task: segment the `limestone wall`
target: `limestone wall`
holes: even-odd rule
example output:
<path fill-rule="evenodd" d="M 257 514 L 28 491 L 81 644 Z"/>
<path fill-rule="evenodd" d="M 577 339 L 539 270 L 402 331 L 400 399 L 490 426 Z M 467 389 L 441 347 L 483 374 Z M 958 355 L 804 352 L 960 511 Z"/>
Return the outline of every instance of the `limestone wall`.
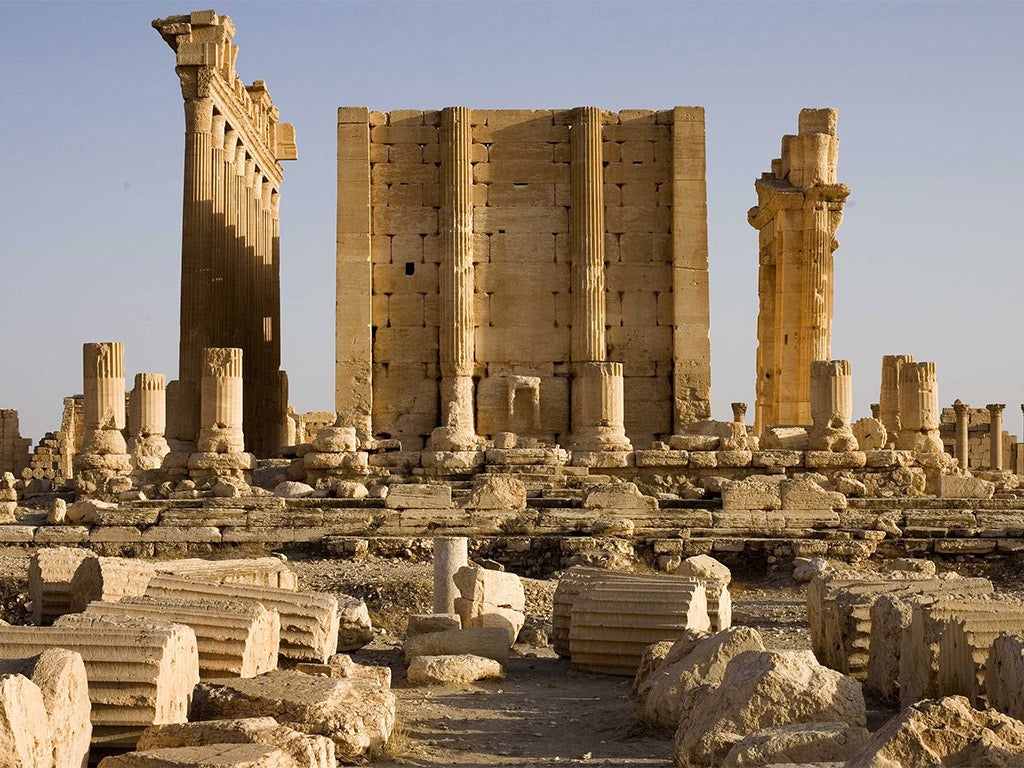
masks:
<path fill-rule="evenodd" d="M 400 438 L 407 449 L 420 449 L 440 422 L 439 322 L 441 112 L 433 111 L 374 112 L 359 108 L 339 109 L 338 359 L 337 408 L 344 421 L 360 429 L 372 412 L 372 432 Z M 571 110 L 471 110 L 472 214 L 477 432 L 484 436 L 506 431 L 549 439 L 566 436 L 570 428 L 571 325 L 570 160 Z M 703 109 L 678 108 L 666 111 L 634 110 L 602 113 L 603 193 L 607 359 L 624 364 L 626 434 L 639 446 L 672 433 L 675 422 L 708 415 L 710 388 L 708 334 Z M 673 392 L 674 358 L 686 360 Z M 675 300 L 673 282 L 686 286 L 686 302 Z"/>
<path fill-rule="evenodd" d="M 29 451 L 31 440 L 20 436 L 19 419 L 17 410 L 9 409 L 0 409 L 0 473 L 9 472 L 19 475 L 22 469 L 29 465 Z"/>

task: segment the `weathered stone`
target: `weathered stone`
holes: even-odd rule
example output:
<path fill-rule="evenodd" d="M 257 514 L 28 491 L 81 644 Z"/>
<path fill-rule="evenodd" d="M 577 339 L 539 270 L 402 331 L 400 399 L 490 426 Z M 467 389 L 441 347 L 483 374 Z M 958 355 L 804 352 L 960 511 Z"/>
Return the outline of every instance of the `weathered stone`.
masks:
<path fill-rule="evenodd" d="M 643 653 L 634 678 L 633 687 L 633 692 L 638 694 L 641 689 L 646 690 L 646 682 L 668 656 L 676 642 L 666 640 L 651 644 Z M 707 633 L 701 633 L 702 637 Z"/>
<path fill-rule="evenodd" d="M 783 481 L 780 485 L 781 506 L 784 511 L 822 510 L 843 509 L 847 508 L 847 500 L 843 494 L 826 490 L 812 479 L 807 477 L 803 477 Z"/>
<path fill-rule="evenodd" d="M 503 663 L 507 660 L 509 653 L 508 630 L 503 627 L 476 627 L 419 634 L 406 638 L 404 648 L 405 658 L 407 663 L 417 656 L 434 656 L 467 655 L 481 656 Z"/>
<path fill-rule="evenodd" d="M 1005 633 L 996 638 L 991 647 L 986 666 L 985 688 L 989 706 L 1019 720 L 1024 719 L 1024 638 L 1018 635 Z"/>
<path fill-rule="evenodd" d="M 722 764 L 722 768 L 740 768 L 745 766 L 794 765 L 800 764 L 835 763 L 841 764 L 863 747 L 870 735 L 866 728 L 841 723 L 792 724 L 755 732 L 745 737 L 732 748 Z"/>
<path fill-rule="evenodd" d="M 987 480 L 983 480 L 972 476 L 943 474 L 939 476 L 938 496 L 942 498 L 991 499 L 995 491 L 995 484 Z"/>
<path fill-rule="evenodd" d="M 5 674 L 0 677 L 0 747 L 3 765 L 13 768 L 52 768 L 54 756 L 47 712 L 42 694 L 37 686 L 26 677 L 16 674 Z"/>
<path fill-rule="evenodd" d="M 385 506 L 389 509 L 446 509 L 452 507 L 451 487 L 447 485 L 403 484 L 390 485 L 388 494 L 385 500 Z"/>
<path fill-rule="evenodd" d="M 52 623 L 56 618 L 73 611 L 71 593 L 71 582 L 80 565 L 85 559 L 98 557 L 88 549 L 61 547 L 50 547 L 38 551 L 29 561 L 28 574 L 28 592 L 32 605 L 33 622 L 38 626 Z"/>
<path fill-rule="evenodd" d="M 521 510 L 526 508 L 526 488 L 523 482 L 517 478 L 503 475 L 492 475 L 488 474 L 477 479 L 470 495 L 462 504 L 462 508 L 480 510 Z"/>
<path fill-rule="evenodd" d="M 274 487 L 274 495 L 280 498 L 292 499 L 295 498 L 304 498 L 312 495 L 315 489 L 311 486 L 304 483 L 291 481 L 285 481 Z"/>
<path fill-rule="evenodd" d="M 722 485 L 722 509 L 727 512 L 745 510 L 772 510 L 781 508 L 780 479 L 762 476 L 753 476 L 742 480 L 728 481 Z"/>
<path fill-rule="evenodd" d="M 102 557 L 84 559 L 71 580 L 70 597 L 71 606 L 76 611 L 84 611 L 88 604 L 95 601 L 115 602 L 124 597 L 136 597 L 145 594 L 148 585 L 156 572 L 152 564 L 141 560 Z"/>
<path fill-rule="evenodd" d="M 658 510 L 658 503 L 655 498 L 641 494 L 636 485 L 628 482 L 622 483 L 598 484 L 587 486 L 583 496 L 583 508 L 588 509 L 610 510 L 617 512 L 648 511 Z"/>
<path fill-rule="evenodd" d="M 771 727 L 796 723 L 839 722 L 858 727 L 866 726 L 866 710 L 859 682 L 819 665 L 810 652 L 782 652 L 748 651 L 737 656 L 729 663 L 721 682 L 703 701 L 699 710 L 683 711 L 676 734 L 674 758 L 678 765 L 717 765 L 735 744 L 748 734 Z"/>
<path fill-rule="evenodd" d="M 350 763 L 364 760 L 370 751 L 382 748 L 390 738 L 395 720 L 395 698 L 391 691 L 365 679 L 340 679 L 307 675 L 293 671 L 276 671 L 255 678 L 210 680 L 199 684 L 195 690 L 190 717 L 194 720 L 231 718 L 272 717 L 280 724 L 304 733 L 325 736 L 334 741 L 336 757 L 339 762 Z"/>
<path fill-rule="evenodd" d="M 219 744 L 159 749 L 131 752 L 104 758 L 99 765 L 103 768 L 292 768 L 295 764 L 286 753 L 276 748 L 258 744 Z"/>
<path fill-rule="evenodd" d="M 501 663 L 489 658 L 465 654 L 460 655 L 430 656 L 417 656 L 412 659 L 407 670 L 407 679 L 412 684 L 459 685 L 487 679 L 504 679 L 505 671 Z"/>

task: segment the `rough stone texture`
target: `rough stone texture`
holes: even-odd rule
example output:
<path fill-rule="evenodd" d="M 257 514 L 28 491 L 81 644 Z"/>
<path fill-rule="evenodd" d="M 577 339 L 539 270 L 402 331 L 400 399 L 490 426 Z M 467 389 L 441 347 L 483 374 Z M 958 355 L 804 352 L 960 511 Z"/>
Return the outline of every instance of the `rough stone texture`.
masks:
<path fill-rule="evenodd" d="M 200 684 L 196 687 L 190 716 L 191 720 L 272 716 L 280 724 L 304 733 L 326 736 L 334 741 L 338 761 L 348 763 L 364 760 L 369 750 L 383 747 L 391 736 L 395 718 L 395 698 L 391 691 L 365 679 L 340 679 L 307 675 L 292 671 L 276 671 L 255 678 L 211 680 Z"/>
<path fill-rule="evenodd" d="M 1024 755 L 1024 724 L 992 710 L 982 712 L 972 708 L 967 700 L 961 697 L 946 697 L 935 700 L 925 700 L 908 707 L 888 721 L 846 764 L 847 768 L 931 768 L 936 765 L 945 768 L 971 768 L 1010 765 L 1011 755 Z"/>
<path fill-rule="evenodd" d="M 707 555 L 696 555 L 683 560 L 681 564 L 675 571 L 676 575 L 693 577 L 705 581 L 717 581 L 727 586 L 731 580 L 731 571 L 723 564 L 717 560 Z"/>
<path fill-rule="evenodd" d="M 465 566 L 456 571 L 453 578 L 461 596 L 455 600 L 455 610 L 460 616 L 463 627 L 497 626 L 505 628 L 509 635 L 509 645 L 513 644 L 525 621 L 525 593 L 520 579 L 517 575 L 473 566 Z"/>
<path fill-rule="evenodd" d="M 664 663 L 655 670 L 644 684 L 646 695 L 643 701 L 642 716 L 646 721 L 674 731 L 678 726 L 683 712 L 699 709 L 706 698 L 722 682 L 728 663 L 744 651 L 764 651 L 764 646 L 758 631 L 747 627 L 734 627 L 711 635 L 702 640 L 680 659 L 672 663 Z"/>
<path fill-rule="evenodd" d="M 641 690 L 647 690 L 646 683 L 650 677 L 661 665 L 668 656 L 676 642 L 666 640 L 651 644 L 642 654 L 633 682 L 633 692 L 638 695 Z"/>
<path fill-rule="evenodd" d="M 207 560 L 196 558 L 152 562 L 153 566 L 159 574 L 171 575 L 214 584 L 238 584 L 276 588 L 294 591 L 298 589 L 298 580 L 293 571 L 281 559 L 274 557 L 214 560 Z"/>
<path fill-rule="evenodd" d="M 417 635 L 450 630 L 462 629 L 461 618 L 458 614 L 414 614 L 409 616 L 406 633 L 407 638 Z"/>
<path fill-rule="evenodd" d="M 504 627 L 478 627 L 421 634 L 406 638 L 404 648 L 405 658 L 407 663 L 417 656 L 427 656 L 472 655 L 485 657 L 503 663 L 507 660 L 509 653 L 508 632 Z"/>
<path fill-rule="evenodd" d="M 42 694 L 37 686 L 24 676 L 16 674 L 6 674 L 0 677 L 0 759 L 5 768 L 53 768 L 53 747 L 49 730 L 48 716 Z"/>
<path fill-rule="evenodd" d="M 487 474 L 477 479 L 470 495 L 462 504 L 462 508 L 480 510 L 522 510 L 526 508 L 526 488 L 522 480 L 511 476 Z"/>
<path fill-rule="evenodd" d="M 86 668 L 79 653 L 54 647 L 38 655 L 25 659 L 5 659 L 0 662 L 0 675 L 22 675 L 31 680 L 40 691 L 48 720 L 48 730 L 52 751 L 52 768 L 87 768 L 92 727 Z"/>
<path fill-rule="evenodd" d="M 278 749 L 258 744 L 210 744 L 201 746 L 182 747 L 129 752 L 121 755 L 104 758 L 100 763 L 101 768 L 292 768 L 295 764 L 287 754 Z"/>
<path fill-rule="evenodd" d="M 183 624 L 191 628 L 196 634 L 201 679 L 229 676 L 252 677 L 276 669 L 280 644 L 280 618 L 276 610 L 269 610 L 260 604 L 223 600 L 140 597 L 123 599 L 117 603 L 95 602 L 88 605 L 84 615 L 102 617 L 135 617 L 143 621 Z"/>
<path fill-rule="evenodd" d="M 684 559 L 673 574 L 697 579 L 704 583 L 707 593 L 708 612 L 712 630 L 720 631 L 729 628 L 732 623 L 732 600 L 728 588 L 731 578 L 731 572 L 725 565 L 707 555 L 697 555 Z"/>
<path fill-rule="evenodd" d="M 214 584 L 167 576 L 156 576 L 150 582 L 146 595 L 150 597 L 185 599 L 218 599 L 260 604 L 279 613 L 281 622 L 280 655 L 299 661 L 315 661 L 323 663 L 337 651 L 340 626 L 338 598 L 332 595 L 236 584 Z"/>
<path fill-rule="evenodd" d="M 452 506 L 451 487 L 447 485 L 403 484 L 390 485 L 389 492 L 385 500 L 385 506 L 389 509 L 447 509 Z"/>
<path fill-rule="evenodd" d="M 487 679 L 505 679 L 505 670 L 501 663 L 493 659 L 467 654 L 459 655 L 429 656 L 417 656 L 412 659 L 407 670 L 407 680 L 412 684 L 459 685 Z"/>
<path fill-rule="evenodd" d="M 88 603 L 96 601 L 115 602 L 124 597 L 135 597 L 145 594 L 148 584 L 157 571 L 151 563 L 140 560 L 121 558 L 100 557 L 84 559 L 71 580 L 71 607 L 78 612 L 84 611 Z"/>
<path fill-rule="evenodd" d="M 730 750 L 721 768 L 742 768 L 748 766 L 764 766 L 778 764 L 798 764 L 831 762 L 842 763 L 854 755 L 868 741 L 870 734 L 866 728 L 842 723 L 800 723 L 755 732 L 745 737 Z"/>
<path fill-rule="evenodd" d="M 760 475 L 756 475 L 740 480 L 728 481 L 722 485 L 722 509 L 726 512 L 748 510 L 772 510 L 781 508 L 780 484 L 783 477 L 771 477 Z"/>
<path fill-rule="evenodd" d="M 28 570 L 28 592 L 32 605 L 33 622 L 37 625 L 51 624 L 56 618 L 73 611 L 71 596 L 71 581 L 82 562 L 87 558 L 96 558 L 96 554 L 86 549 L 62 547 L 43 548 L 30 558 Z"/>
<path fill-rule="evenodd" d="M 657 499 L 642 494 L 634 483 L 623 483 L 596 484 L 585 487 L 582 503 L 585 509 L 605 510 L 618 512 L 653 511 L 658 509 Z"/>
<path fill-rule="evenodd" d="M 1001 634 L 992 644 L 987 662 L 985 685 L 988 702 L 991 707 L 1019 720 L 1024 719 L 1024 638 L 1016 634 Z"/>
<path fill-rule="evenodd" d="M 1002 633 L 1019 631 L 1024 625 L 1024 604 L 1001 596 L 985 604 L 980 604 L 957 611 L 943 629 L 939 643 L 939 659 L 938 682 L 940 695 L 961 695 L 966 697 L 973 706 L 983 706 L 983 697 L 985 693 L 986 667 L 990 650 L 994 642 Z"/>
<path fill-rule="evenodd" d="M 0 658 L 26 658 L 56 647 L 61 647 L 81 654 L 89 684 L 93 743 L 133 747 L 141 729 L 153 724 L 185 722 L 193 688 L 199 679 L 198 654 L 194 632 L 186 626 L 176 624 L 161 626 L 137 623 L 118 626 L 67 615 L 60 621 L 68 623 L 50 628 L 18 627 L 0 627 Z"/>
<path fill-rule="evenodd" d="M 819 665 L 810 652 L 783 652 L 747 651 L 734 658 L 727 668 L 721 684 L 704 699 L 699 710 L 683 712 L 676 734 L 674 756 L 677 765 L 717 765 L 735 744 L 750 733 L 767 728 L 795 723 L 840 722 L 859 727 L 866 726 L 866 710 L 859 682 Z"/>
<path fill-rule="evenodd" d="M 315 490 L 312 486 L 304 483 L 292 481 L 285 481 L 276 485 L 273 492 L 275 496 L 288 499 L 297 498 L 304 498 L 312 495 Z"/>
<path fill-rule="evenodd" d="M 237 719 L 205 721 L 189 723 L 154 726 L 146 730 L 139 739 L 137 749 L 141 751 L 159 749 L 200 746 L 210 744 L 236 744 L 240 743 L 259 744 L 278 749 L 287 754 L 298 768 L 335 768 L 334 741 L 324 736 L 306 734 L 279 724 L 271 716 Z"/>
<path fill-rule="evenodd" d="M 887 594 L 879 597 L 871 607 L 871 628 L 867 676 L 865 680 L 865 689 L 873 692 L 884 701 L 894 703 L 899 701 L 899 664 L 901 639 L 903 632 L 909 628 L 912 616 L 912 611 L 900 594 Z"/>
<path fill-rule="evenodd" d="M 784 481 L 780 484 L 781 506 L 784 511 L 793 510 L 808 511 L 842 509 L 847 508 L 847 499 L 843 494 L 826 490 L 808 476 Z"/>

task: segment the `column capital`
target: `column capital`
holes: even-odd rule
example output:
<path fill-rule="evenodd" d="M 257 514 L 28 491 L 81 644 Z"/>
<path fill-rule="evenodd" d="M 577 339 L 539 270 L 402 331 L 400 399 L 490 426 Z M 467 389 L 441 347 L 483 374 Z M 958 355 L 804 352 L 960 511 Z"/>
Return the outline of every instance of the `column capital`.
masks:
<path fill-rule="evenodd" d="M 953 408 L 957 417 L 962 417 L 967 415 L 970 409 L 969 405 L 962 402 L 961 400 L 957 399 L 953 404 Z"/>
<path fill-rule="evenodd" d="M 993 403 L 991 404 L 987 404 L 986 407 L 992 415 L 999 414 L 1006 408 L 1006 404 Z"/>

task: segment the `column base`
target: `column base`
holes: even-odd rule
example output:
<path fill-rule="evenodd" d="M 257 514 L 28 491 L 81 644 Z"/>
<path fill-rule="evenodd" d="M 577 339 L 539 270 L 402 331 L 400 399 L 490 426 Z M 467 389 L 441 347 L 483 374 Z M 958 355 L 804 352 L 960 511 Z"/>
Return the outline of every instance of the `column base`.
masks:
<path fill-rule="evenodd" d="M 235 427 L 205 427 L 200 430 L 197 445 L 197 453 L 225 454 L 244 453 L 244 438 L 241 428 Z"/>
<path fill-rule="evenodd" d="M 132 457 L 133 471 L 140 472 L 159 469 L 163 466 L 164 457 L 170 453 L 171 449 L 163 435 L 150 435 L 145 437 L 132 438 L 129 445 L 129 453 Z"/>
<path fill-rule="evenodd" d="M 944 453 L 944 447 L 937 429 L 933 430 L 903 431 L 898 434 L 895 441 L 895 449 L 913 451 L 919 453 Z"/>
<path fill-rule="evenodd" d="M 230 452 L 218 453 L 200 451 L 191 455 L 188 460 L 189 477 L 198 483 L 224 477 L 240 479 L 248 483 L 251 477 L 252 470 L 257 466 L 256 458 L 252 453 L 238 452 Z"/>
<path fill-rule="evenodd" d="M 477 451 L 481 446 L 482 440 L 471 431 L 460 427 L 443 426 L 435 428 L 432 432 L 429 443 L 430 450 L 447 452 L 462 451 Z"/>

